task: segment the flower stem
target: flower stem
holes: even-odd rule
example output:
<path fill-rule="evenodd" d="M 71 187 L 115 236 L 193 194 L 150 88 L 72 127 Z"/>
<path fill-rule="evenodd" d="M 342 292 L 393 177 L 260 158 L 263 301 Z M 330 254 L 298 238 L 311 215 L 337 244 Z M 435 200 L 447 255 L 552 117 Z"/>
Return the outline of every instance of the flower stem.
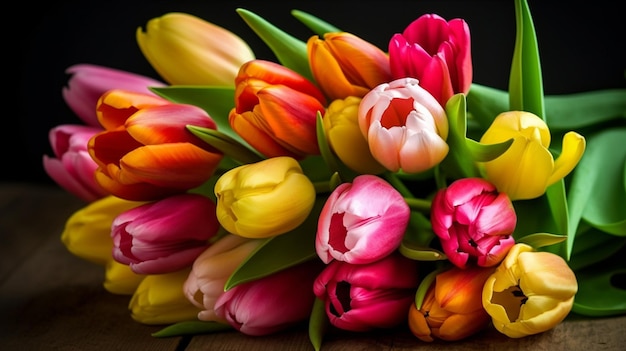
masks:
<path fill-rule="evenodd" d="M 422 212 L 429 213 L 431 208 L 431 201 L 429 200 L 410 197 L 410 198 L 405 197 L 404 199 L 411 209 L 414 210 Z"/>

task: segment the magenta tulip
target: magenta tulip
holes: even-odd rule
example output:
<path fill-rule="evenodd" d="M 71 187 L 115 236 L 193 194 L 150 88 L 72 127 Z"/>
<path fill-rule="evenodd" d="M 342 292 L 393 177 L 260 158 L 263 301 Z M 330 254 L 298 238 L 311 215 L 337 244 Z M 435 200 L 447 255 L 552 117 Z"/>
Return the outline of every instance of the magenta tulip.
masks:
<path fill-rule="evenodd" d="M 316 252 L 324 263 L 328 263 L 334 259 L 354 264 L 364 264 L 376 261 L 390 254 L 400 245 L 408 223 L 410 214 L 410 209 L 400 193 L 392 186 L 381 178 L 373 175 L 364 174 L 356 177 L 352 183 L 342 183 L 333 191 L 327 200 L 319 216 L 316 239 Z"/>
<path fill-rule="evenodd" d="M 515 228 L 517 219 L 515 211 L 509 198 L 505 193 L 499 192 L 493 184 L 481 178 L 462 178 L 452 183 L 446 188 L 439 190 L 433 199 L 431 211 L 431 219 L 433 231 L 439 238 L 444 252 L 453 264 L 460 268 L 464 268 L 470 265 L 489 267 L 497 265 L 506 255 L 515 242 L 512 235 Z"/>
<path fill-rule="evenodd" d="M 417 261 L 409 259 L 396 252 L 378 261 L 369 264 L 357 265 L 339 261 L 332 261 L 317 278 L 313 286 L 314 293 L 319 298 L 324 300 L 326 313 L 332 325 L 343 330 L 356 331 L 366 331 L 378 328 L 390 328 L 407 323 L 407 312 L 413 301 L 418 282 Z"/>
<path fill-rule="evenodd" d="M 219 297 L 215 305 L 215 313 L 226 320 L 232 327 L 245 334 L 254 336 L 271 334 L 283 330 L 308 319 L 315 299 L 311 287 L 316 277 L 324 266 L 318 261 L 313 260 L 286 269 L 262 278 L 238 285 L 227 291 Z"/>
<path fill-rule="evenodd" d="M 394 79 L 408 77 L 418 78 L 420 85 L 428 91 L 444 106 L 449 98 L 458 93 L 468 94 L 472 80 L 471 44 L 469 26 L 464 20 L 459 18 L 448 21 L 435 14 L 427 14 L 418 18 L 406 27 L 402 34 L 395 34 L 389 42 L 389 59 L 391 67 L 391 72 Z"/>
<path fill-rule="evenodd" d="M 97 102 L 101 95 L 109 90 L 116 89 L 120 89 L 149 94 L 154 94 L 147 88 L 152 87 L 161 87 L 167 84 L 149 77 L 107 67 L 89 64 L 75 64 L 66 69 L 66 73 L 71 75 L 66 86 L 62 91 L 63 97 L 66 103 L 70 108 L 85 124 L 95 127 L 100 127 L 96 114 L 96 108 Z"/>
<path fill-rule="evenodd" d="M 191 266 L 196 258 L 210 245 L 208 240 L 218 233 L 219 225 L 215 213 L 215 203 L 207 197 L 196 194 L 180 194 L 142 205 L 122 213 L 116 217 L 112 224 L 113 256 L 116 261 L 129 265 L 134 272 L 142 274 L 159 274 L 173 272 Z"/>
<path fill-rule="evenodd" d="M 92 202 L 109 194 L 96 181 L 94 175 L 98 166 L 88 153 L 87 146 L 89 139 L 94 135 L 102 131 L 100 128 L 78 125 L 72 125 L 68 124 L 56 126 L 49 131 L 49 138 L 54 157 L 43 155 L 43 167 L 47 174 L 51 178 L 61 187 L 70 193 L 87 202 Z"/>

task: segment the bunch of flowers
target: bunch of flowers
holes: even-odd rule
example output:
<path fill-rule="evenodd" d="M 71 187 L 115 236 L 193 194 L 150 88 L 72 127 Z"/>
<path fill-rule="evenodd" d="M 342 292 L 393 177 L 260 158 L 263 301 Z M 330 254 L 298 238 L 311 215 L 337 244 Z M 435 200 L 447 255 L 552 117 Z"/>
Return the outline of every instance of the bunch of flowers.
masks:
<path fill-rule="evenodd" d="M 291 13 L 314 33 L 307 41 L 299 40 L 250 11 L 236 9 L 244 20 L 275 53 L 278 62 L 257 59 L 247 43 L 231 32 L 187 13 L 167 13 L 136 30 L 138 47 L 164 81 L 91 64 L 78 64 L 67 69 L 71 76 L 62 96 L 85 124 L 59 125 L 49 132 L 54 156 L 43 156 L 44 169 L 59 185 L 88 203 L 69 218 L 61 239 L 71 253 L 105 267 L 104 287 L 112 293 L 130 295 L 130 314 L 139 323 L 165 325 L 156 337 L 234 329 L 249 335 L 266 335 L 307 321 L 313 347 L 319 349 L 328 326 L 355 332 L 406 325 L 419 340 L 460 340 L 491 326 L 513 339 L 553 329 L 572 312 L 588 316 L 626 314 L 626 290 L 616 286 L 611 277 L 625 273 L 626 267 L 602 265 L 626 243 L 626 196 L 623 110 L 626 91 L 610 90 L 560 96 L 543 95 L 539 55 L 530 10 L 524 0 L 515 0 L 517 32 L 508 92 L 472 83 L 471 35 L 468 23 L 459 18 L 447 20 L 435 14 L 423 14 L 391 37 L 385 50 L 307 13 L 295 10 Z"/>

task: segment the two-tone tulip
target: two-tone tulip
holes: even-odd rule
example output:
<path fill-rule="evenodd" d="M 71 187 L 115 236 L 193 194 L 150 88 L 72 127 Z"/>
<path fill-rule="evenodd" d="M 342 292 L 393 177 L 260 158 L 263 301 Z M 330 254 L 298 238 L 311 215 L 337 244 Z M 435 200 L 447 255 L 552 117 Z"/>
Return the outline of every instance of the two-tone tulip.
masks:
<path fill-rule="evenodd" d="M 352 183 L 345 182 L 336 187 L 328 198 L 319 215 L 315 245 L 317 254 L 324 263 L 328 263 L 334 259 L 354 264 L 364 264 L 373 262 L 387 256 L 399 247 L 405 232 L 410 216 L 410 209 L 401 194 L 392 186 L 380 177 L 373 175 L 365 174 L 355 177 Z"/>
<path fill-rule="evenodd" d="M 439 237 L 444 252 L 452 264 L 463 269 L 473 264 L 484 268 L 494 266 L 501 262 L 515 242 L 512 234 L 517 224 L 517 217 L 511 201 L 505 193 L 499 192 L 494 185 L 482 178 L 462 178 L 455 181 L 445 188 L 438 191 L 432 201 L 431 214 L 432 231 Z"/>
<path fill-rule="evenodd" d="M 49 132 L 49 138 L 54 157 L 43 155 L 43 166 L 48 176 L 54 180 L 58 185 L 77 197 L 87 202 L 91 202 L 101 198 L 109 194 L 96 181 L 94 175 L 98 166 L 88 153 L 87 146 L 89 139 L 96 134 L 102 131 L 102 128 L 87 126 L 66 124 L 53 127 Z"/>
<path fill-rule="evenodd" d="M 392 328 L 407 322 L 407 312 L 413 300 L 418 283 L 418 274 L 417 261 L 407 258 L 395 252 L 379 260 L 368 264 L 351 264 L 346 262 L 335 260 L 328 264 L 316 279 L 313 288 L 315 295 L 324 302 L 326 315 L 333 326 L 344 330 L 361 332 L 381 328 Z"/>
<path fill-rule="evenodd" d="M 210 245 L 209 240 L 217 234 L 220 226 L 215 213 L 215 203 L 206 196 L 189 193 L 171 196 L 157 201 L 144 204 L 126 211 L 118 215 L 113 222 L 111 228 L 111 235 L 113 239 L 113 256 L 118 262 L 129 265 L 134 272 L 141 274 L 159 274 L 173 272 L 191 266 L 196 258 Z"/>
<path fill-rule="evenodd" d="M 448 123 L 446 114 L 443 108 L 431 94 L 419 85 L 418 80 L 413 78 L 403 78 L 379 85 L 364 96 L 360 104 L 358 114 L 358 120 L 361 131 L 366 138 L 371 152 L 374 158 L 387 169 L 393 172 L 401 170 L 406 173 L 419 173 L 430 169 L 437 165 L 448 155 L 449 147 L 446 142 L 448 134 Z"/>
<path fill-rule="evenodd" d="M 67 220 L 60 239 L 68 251 L 78 257 L 105 267 L 105 279 L 103 285 L 107 291 L 117 294 L 132 294 L 143 277 L 133 272 L 127 265 L 123 265 L 115 261 L 112 256 L 113 242 L 111 236 L 111 226 L 116 216 L 123 212 L 139 206 L 144 203 L 125 200 L 112 196 L 107 196 L 90 203 L 72 214 Z"/>
<path fill-rule="evenodd" d="M 307 42 L 307 51 L 310 65 L 314 78 L 322 90 L 330 100 L 343 99 L 349 96 L 362 97 L 373 88 L 392 79 L 388 56 L 383 50 L 353 34 L 345 32 L 332 32 L 324 34 L 322 39 L 318 36 L 312 36 Z"/>
<path fill-rule="evenodd" d="M 362 174 L 377 174 L 382 173 L 385 169 L 382 165 L 375 160 L 370 151 L 367 141 L 361 132 L 358 123 L 358 110 L 361 98 L 354 96 L 350 96 L 344 99 L 336 99 L 328 106 L 322 120 L 323 125 L 326 138 L 330 148 L 345 165 L 352 170 Z"/>
<path fill-rule="evenodd" d="M 231 31 L 192 15 L 178 12 L 172 12 L 149 20 L 144 31 L 141 27 L 137 28 L 136 39 L 139 47 L 144 56 L 161 77 L 171 85 L 200 85 L 233 86 L 235 77 L 242 64 L 255 58 L 254 53 L 245 41 Z"/>
<path fill-rule="evenodd" d="M 212 176 L 223 156 L 191 133 L 185 126 L 191 125 L 207 128 L 216 129 L 216 124 L 206 112 L 197 106 L 172 103 L 159 97 L 122 90 L 113 90 L 104 94 L 99 101 L 97 110 L 99 119 L 105 130 L 90 139 L 88 145 L 89 153 L 99 166 L 95 174 L 97 183 L 113 195 L 130 200 L 150 201 L 185 192 L 202 184 Z"/>
<path fill-rule="evenodd" d="M 313 207 L 316 196 L 316 191 L 313 184 L 308 177 L 304 174 L 300 165 L 294 158 L 284 156 L 271 158 L 254 163 L 242 165 L 231 169 L 219 177 L 215 185 L 214 190 L 217 200 L 217 217 L 222 226 L 230 233 L 250 238 L 264 238 L 282 234 L 296 228 L 305 221 Z"/>
<path fill-rule="evenodd" d="M 519 243 L 513 246 L 506 257 L 485 283 L 482 295 L 483 306 L 492 319 L 492 323 L 498 331 L 512 338 L 518 338 L 547 331 L 559 324 L 571 311 L 578 288 L 576 277 L 564 259 L 554 253 L 537 251 L 528 245 Z"/>
<path fill-rule="evenodd" d="M 169 273 L 150 275 L 146 276 L 138 286 L 129 303 L 129 307 L 132 319 L 140 323 L 151 325 L 171 324 L 185 321 L 196 320 L 199 309 L 188 300 L 183 293 L 182 286 L 191 268 L 187 268 L 182 270 Z"/>
<path fill-rule="evenodd" d="M 224 316 L 218 316 L 215 312 L 215 304 L 217 300 L 224 292 L 226 282 L 238 266 L 262 243 L 262 239 L 250 239 L 231 234 L 227 234 L 215 242 L 196 258 L 186 280 L 183 285 L 183 292 L 189 301 L 200 309 L 197 316 L 198 320 L 228 323 Z"/>
<path fill-rule="evenodd" d="M 110 90 L 115 89 L 121 89 L 149 94 L 153 94 L 148 87 L 162 87 L 166 84 L 150 77 L 108 67 L 90 64 L 75 64 L 66 69 L 66 73 L 71 75 L 67 82 L 67 86 L 63 88 L 62 95 L 66 103 L 70 108 L 86 125 L 94 127 L 100 127 L 96 114 L 96 109 L 97 103 L 101 95 Z"/>
<path fill-rule="evenodd" d="M 224 319 L 234 328 L 243 334 L 256 336 L 271 334 L 291 327 L 308 319 L 315 300 L 311 287 L 313 283 L 323 266 L 319 261 L 312 260 L 285 269 L 264 277 L 235 286 L 222 294 L 215 303 L 215 313 Z"/>
<path fill-rule="evenodd" d="M 260 60 L 253 60 L 241 66 L 235 81 L 235 106 L 229 114 L 229 123 L 233 130 L 255 149 L 266 157 L 289 156 L 299 159 L 320 153 L 317 141 L 316 127 L 317 113 L 324 114 L 326 100 L 321 91 L 311 82 L 299 74 L 281 65 L 270 61 Z"/>
<path fill-rule="evenodd" d="M 449 98 L 458 93 L 468 94 L 472 81 L 471 43 L 469 26 L 464 20 L 459 18 L 448 21 L 436 14 L 425 14 L 416 19 L 407 26 L 402 33 L 394 34 L 389 43 L 389 61 L 393 78 L 413 77 L 420 81 L 420 85 L 432 94 L 443 107 Z"/>
<path fill-rule="evenodd" d="M 512 138 L 514 143 L 500 156 L 490 161 L 480 164 L 487 179 L 496 185 L 499 191 L 507 193 L 512 200 L 537 198 L 545 193 L 547 187 L 567 176 L 575 167 L 582 157 L 586 146 L 585 137 L 573 131 L 567 132 L 564 136 L 560 155 L 555 160 L 549 148 L 551 140 L 551 134 L 547 124 L 539 117 L 533 113 L 522 111 L 508 111 L 498 115 L 480 139 L 480 143 L 491 144 L 500 143 Z"/>
<path fill-rule="evenodd" d="M 466 269 L 461 269 L 457 267 L 453 267 L 445 271 L 437 274 L 434 282 L 430 285 L 419 310 L 414 303 L 410 306 L 408 324 L 412 333 L 422 341 L 431 342 L 437 339 L 448 341 L 454 341 L 466 338 L 482 330 L 488 326 L 491 319 L 482 306 L 482 294 L 483 286 L 488 277 L 494 272 L 494 268 L 471 267 Z"/>

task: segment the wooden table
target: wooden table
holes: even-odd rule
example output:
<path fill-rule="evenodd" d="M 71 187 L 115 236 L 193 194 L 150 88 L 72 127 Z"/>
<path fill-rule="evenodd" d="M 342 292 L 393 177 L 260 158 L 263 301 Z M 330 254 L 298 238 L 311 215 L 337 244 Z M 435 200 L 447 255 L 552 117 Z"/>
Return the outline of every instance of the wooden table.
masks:
<path fill-rule="evenodd" d="M 162 327 L 142 325 L 132 320 L 127 308 L 130 297 L 111 294 L 102 288 L 103 271 L 101 267 L 78 258 L 69 253 L 60 241 L 60 234 L 69 215 L 85 204 L 57 187 L 43 184 L 0 183 L 0 350 L 9 351 L 36 350 L 154 350 L 183 351 L 206 350 L 216 351 L 257 350 L 313 350 L 305 326 L 269 336 L 251 337 L 235 332 L 227 332 L 189 337 L 156 338 L 150 335 Z M 321 351 L 342 350 L 482 350 L 496 350 L 500 351 L 525 349 L 542 350 L 622 350 L 626 342 L 626 316 L 597 319 L 588 319 L 572 315 L 554 329 L 545 333 L 519 339 L 510 339 L 491 328 L 465 341 L 452 343 L 441 342 L 425 343 L 412 336 L 407 330 L 383 331 L 359 334 L 334 331 L 327 336 Z"/>

